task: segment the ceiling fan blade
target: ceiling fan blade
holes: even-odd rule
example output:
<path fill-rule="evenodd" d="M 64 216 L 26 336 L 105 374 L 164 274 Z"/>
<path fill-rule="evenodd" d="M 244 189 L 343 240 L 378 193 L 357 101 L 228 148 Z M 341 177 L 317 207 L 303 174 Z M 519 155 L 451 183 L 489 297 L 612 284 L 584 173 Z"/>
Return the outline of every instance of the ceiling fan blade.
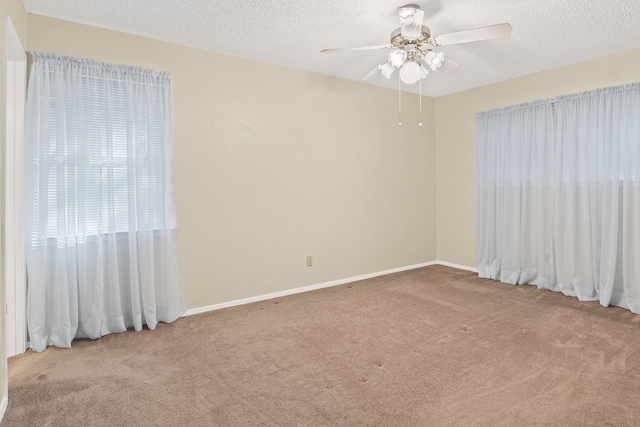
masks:
<path fill-rule="evenodd" d="M 508 36 L 512 30 L 511 24 L 506 23 L 468 30 L 441 35 L 432 38 L 432 44 L 436 46 L 440 46 L 464 43 L 493 39 Z"/>
<path fill-rule="evenodd" d="M 387 49 L 392 48 L 392 45 L 378 45 L 374 46 L 351 47 L 345 48 L 336 48 L 324 49 L 320 51 L 323 53 L 346 52 L 351 51 L 355 51 L 376 50 Z"/>
<path fill-rule="evenodd" d="M 441 67 L 438 70 L 446 74 L 450 74 L 456 71 L 461 68 L 461 64 L 457 63 L 456 61 L 452 60 L 447 57 L 445 57 Z"/>
<path fill-rule="evenodd" d="M 375 79 L 379 76 L 381 75 L 380 72 L 380 65 L 382 64 L 379 64 L 362 78 L 361 80 L 364 81 L 370 81 Z"/>
<path fill-rule="evenodd" d="M 401 27 L 401 33 L 403 37 L 408 40 L 415 40 L 419 38 L 421 34 L 424 15 L 424 11 L 420 9 L 415 5 L 407 5 L 399 8 L 399 15 Z"/>

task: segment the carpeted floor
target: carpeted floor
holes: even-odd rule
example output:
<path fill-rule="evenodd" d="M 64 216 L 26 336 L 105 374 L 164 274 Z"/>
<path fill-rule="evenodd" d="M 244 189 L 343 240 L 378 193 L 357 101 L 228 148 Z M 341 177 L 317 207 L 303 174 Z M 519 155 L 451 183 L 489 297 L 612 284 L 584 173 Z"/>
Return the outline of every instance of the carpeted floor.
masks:
<path fill-rule="evenodd" d="M 51 348 L 40 354 L 29 352 L 9 360 L 9 403 L 2 426 L 558 426 L 640 426 L 640 317 L 620 308 L 607 308 L 530 286 L 514 286 L 476 278 L 476 274 L 436 265 L 345 285 L 184 318 L 170 325 L 162 324 L 154 331 L 132 332 L 110 335 L 96 341 L 78 340 L 70 350 Z"/>

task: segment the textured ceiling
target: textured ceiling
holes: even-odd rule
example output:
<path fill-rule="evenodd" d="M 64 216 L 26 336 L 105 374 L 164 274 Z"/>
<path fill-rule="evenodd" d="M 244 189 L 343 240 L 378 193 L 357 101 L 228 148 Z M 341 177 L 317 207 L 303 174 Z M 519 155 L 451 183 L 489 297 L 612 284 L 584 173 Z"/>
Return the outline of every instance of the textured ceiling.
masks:
<path fill-rule="evenodd" d="M 389 51 L 368 51 L 321 54 L 320 49 L 328 48 L 388 44 L 390 32 L 399 26 L 397 9 L 409 1 L 369 0 L 328 0 L 305 2 L 293 0 L 135 0 L 23 0 L 27 12 L 119 31 L 289 67 L 352 80 L 359 80 L 385 58 Z M 424 24 L 436 35 L 507 22 L 513 26 L 513 34 L 505 38 L 437 48 L 450 58 L 461 64 L 462 68 L 453 74 L 431 73 L 423 83 L 423 95 L 440 96 L 605 55 L 639 47 L 640 0 L 424 0 L 412 2 L 425 10 Z M 367 83 L 397 89 L 398 82 L 396 72 L 390 81 L 381 77 Z M 402 89 L 417 93 L 419 85 L 415 84 Z"/>

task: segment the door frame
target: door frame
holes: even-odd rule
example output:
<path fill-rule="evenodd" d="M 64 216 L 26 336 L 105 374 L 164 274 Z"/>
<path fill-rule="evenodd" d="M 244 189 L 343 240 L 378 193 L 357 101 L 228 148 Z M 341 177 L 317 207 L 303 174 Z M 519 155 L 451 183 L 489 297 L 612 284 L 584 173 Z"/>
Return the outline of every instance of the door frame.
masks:
<path fill-rule="evenodd" d="M 9 16 L 6 17 L 4 62 L 5 80 L 4 141 L 4 193 L 3 228 L 4 232 L 3 261 L 5 300 L 5 358 L 26 352 L 27 347 L 26 308 L 26 267 L 24 253 L 23 228 L 23 156 L 24 126 L 27 78 L 27 57 L 18 35 Z"/>

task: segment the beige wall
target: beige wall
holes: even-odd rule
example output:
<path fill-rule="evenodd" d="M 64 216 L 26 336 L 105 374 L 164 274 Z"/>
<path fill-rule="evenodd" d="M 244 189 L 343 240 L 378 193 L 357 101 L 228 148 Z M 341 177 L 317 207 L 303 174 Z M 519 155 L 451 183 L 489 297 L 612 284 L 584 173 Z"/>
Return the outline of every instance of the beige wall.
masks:
<path fill-rule="evenodd" d="M 436 260 L 434 99 L 423 97 L 425 127 L 418 127 L 418 96 L 403 95 L 403 127 L 397 127 L 397 95 L 395 91 L 147 39 L 28 14 L 28 51 L 43 51 L 166 70 L 173 74 L 175 130 L 175 161 L 180 250 L 184 289 L 189 309 Z M 314 255 L 314 267 L 306 268 L 306 254 Z"/>
<path fill-rule="evenodd" d="M 0 189 L 0 215 L 2 215 L 1 221 L 4 222 L 4 179 L 3 181 L 4 174 L 3 165 L 5 126 L 4 120 L 5 92 L 5 82 L 4 57 L 6 26 L 6 17 L 10 16 L 13 25 L 24 46 L 26 45 L 26 15 L 23 4 L 21 0 L 1 0 L 0 5 L 1 30 L 0 37 L 0 76 L 0 119 L 2 146 L 0 149 Z M 0 316 L 0 360 L 2 361 L 0 367 L 0 401 L 7 397 L 7 389 L 6 366 L 4 334 L 5 329 L 4 320 L 4 316 Z M 4 272 L 3 270 L 4 262 L 0 261 L 0 307 L 4 307 Z M 3 245 L 4 239 L 3 235 L 0 235 L 0 260 L 2 260 L 4 249 Z"/>
<path fill-rule="evenodd" d="M 475 267 L 474 184 L 474 127 L 475 113 L 505 106 L 603 87 L 640 81 L 640 48 L 630 51 L 556 69 L 436 99 L 436 176 L 437 194 L 436 198 L 437 216 L 437 260 L 468 266 Z"/>

